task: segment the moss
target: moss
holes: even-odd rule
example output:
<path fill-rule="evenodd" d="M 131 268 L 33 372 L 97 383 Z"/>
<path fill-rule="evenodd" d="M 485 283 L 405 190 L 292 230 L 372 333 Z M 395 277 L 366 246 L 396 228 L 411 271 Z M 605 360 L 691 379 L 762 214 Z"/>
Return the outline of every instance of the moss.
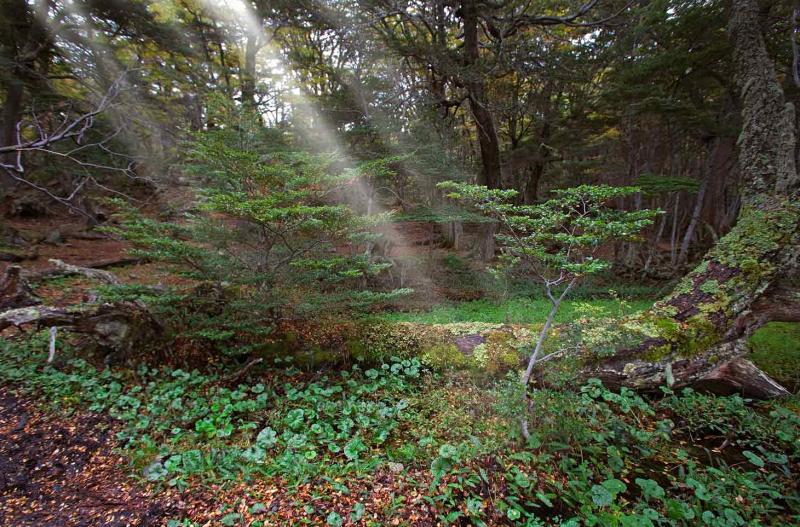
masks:
<path fill-rule="evenodd" d="M 673 339 L 679 335 L 681 330 L 680 324 L 675 319 L 666 317 L 657 317 L 651 321 L 651 322 L 667 340 Z"/>
<path fill-rule="evenodd" d="M 480 322 L 458 322 L 454 323 L 440 325 L 448 330 L 452 335 L 461 335 L 480 334 L 484 332 L 499 329 L 503 327 L 503 324 Z"/>
<path fill-rule="evenodd" d="M 748 343 L 752 353 L 751 358 L 756 365 L 788 389 L 795 392 L 800 388 L 800 323 L 772 322 L 757 330 L 751 337 Z"/>
<path fill-rule="evenodd" d="M 694 357 L 704 352 L 719 341 L 719 334 L 720 330 L 715 325 L 703 315 L 699 315 L 689 320 L 684 326 L 683 331 L 675 340 L 675 350 L 678 355 L 682 357 Z"/>
<path fill-rule="evenodd" d="M 758 206 L 747 206 L 741 211 L 735 228 L 717 244 L 710 257 L 721 264 L 743 270 L 742 285 L 755 285 L 769 275 L 773 273 L 776 267 L 774 262 L 770 256 L 780 249 L 785 240 L 796 230 L 800 211 L 799 205 L 786 202 Z"/>
<path fill-rule="evenodd" d="M 416 356 L 419 352 L 423 343 L 423 336 L 410 324 L 402 324 L 378 323 L 364 326 L 359 329 L 355 338 L 359 343 L 365 359 L 380 361 L 392 356 L 405 357 Z"/>
<path fill-rule="evenodd" d="M 717 294 L 720 290 L 720 283 L 716 280 L 713 279 L 702 282 L 699 288 L 702 292 L 713 295 Z"/>
<path fill-rule="evenodd" d="M 453 344 L 442 343 L 425 347 L 420 354 L 420 361 L 425 365 L 435 370 L 458 369 L 466 368 L 469 363 L 469 358 L 465 355 Z"/>
<path fill-rule="evenodd" d="M 669 344 L 664 344 L 662 345 L 652 346 L 643 354 L 642 358 L 647 361 L 656 362 L 660 361 L 666 358 L 673 352 L 673 347 Z"/>
<path fill-rule="evenodd" d="M 295 362 L 299 367 L 312 368 L 327 364 L 334 364 L 342 361 L 343 357 L 341 354 L 329 349 L 324 349 L 318 346 L 314 346 L 300 353 L 295 354 Z"/>
<path fill-rule="evenodd" d="M 474 348 L 472 358 L 472 362 L 474 367 L 479 370 L 485 370 L 489 364 L 489 356 L 486 344 L 480 344 Z"/>
<path fill-rule="evenodd" d="M 496 330 L 484 334 L 485 342 L 475 347 L 471 359 L 471 367 L 477 372 L 491 376 L 497 376 L 519 367 L 521 363 L 522 355 L 519 349 L 523 343 L 517 339 L 513 332 Z"/>

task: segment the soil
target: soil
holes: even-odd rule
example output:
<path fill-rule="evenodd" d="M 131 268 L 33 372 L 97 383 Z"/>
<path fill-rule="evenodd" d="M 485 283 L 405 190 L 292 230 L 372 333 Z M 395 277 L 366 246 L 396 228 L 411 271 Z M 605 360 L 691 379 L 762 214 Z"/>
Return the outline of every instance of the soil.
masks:
<path fill-rule="evenodd" d="M 0 387 L 0 525 L 11 527 L 73 527 L 106 526 L 110 527 L 159 525 L 173 512 L 174 506 L 153 498 L 125 473 L 128 462 L 112 451 L 114 426 L 108 419 L 92 414 L 58 417 L 50 416 L 38 410 L 32 402 L 8 389 Z"/>

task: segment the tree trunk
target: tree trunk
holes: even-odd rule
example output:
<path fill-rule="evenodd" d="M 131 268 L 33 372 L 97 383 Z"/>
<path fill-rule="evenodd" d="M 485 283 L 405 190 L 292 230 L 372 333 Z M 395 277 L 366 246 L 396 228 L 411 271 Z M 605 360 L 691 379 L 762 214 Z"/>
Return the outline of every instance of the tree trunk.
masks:
<path fill-rule="evenodd" d="M 12 79 L 7 85 L 3 111 L 2 137 L 0 146 L 9 146 L 17 144 L 17 133 L 16 129 L 17 123 L 22 119 L 22 110 L 23 94 L 24 90 L 22 82 L 17 79 Z M 0 184 L 5 188 L 10 187 L 13 181 L 5 175 L 0 176 Z M 16 152 L 10 152 L 5 155 L 4 162 L 8 164 L 14 164 L 16 155 Z"/>
<path fill-rule="evenodd" d="M 494 259 L 496 251 L 496 241 L 495 237 L 497 233 L 497 223 L 493 222 L 487 222 L 481 225 L 480 232 L 481 237 L 479 251 L 480 257 L 483 262 L 488 263 Z"/>
<path fill-rule="evenodd" d="M 706 256 L 701 264 L 685 277 L 673 292 L 647 312 L 630 321 L 629 327 L 638 327 L 638 344 L 620 349 L 610 357 L 593 355 L 584 362 L 583 375 L 601 378 L 607 385 L 653 390 L 664 384 L 683 386 L 712 381 L 763 397 L 787 393 L 751 365 L 743 368 L 741 360 L 747 352 L 746 337 L 762 324 L 798 310 L 800 298 L 795 291 L 787 300 L 781 281 L 798 272 L 800 229 L 800 194 L 795 161 L 794 108 L 786 103 L 762 36 L 758 0 L 734 0 L 728 29 L 733 43 L 736 80 L 741 89 L 743 126 L 739 142 L 739 159 L 744 183 L 741 208 L 736 225 Z M 786 306 L 782 315 L 764 307 L 779 304 Z"/>
<path fill-rule="evenodd" d="M 711 149 L 707 160 L 702 182 L 698 190 L 691 218 L 683 239 L 678 257 L 677 264 L 683 266 L 688 260 L 689 250 L 696 228 L 699 223 L 704 203 L 704 201 L 713 172 L 715 164 L 715 160 L 719 150 L 721 142 L 720 137 L 714 138 L 714 145 Z"/>
<path fill-rule="evenodd" d="M 535 204 L 538 200 L 538 194 L 542 176 L 550 160 L 551 151 L 547 144 L 551 136 L 551 125 L 549 121 L 545 121 L 539 136 L 538 155 L 536 161 L 533 165 L 530 176 L 524 188 L 524 204 Z"/>
<path fill-rule="evenodd" d="M 481 73 L 478 69 L 479 55 L 479 24 L 476 0 L 463 0 L 461 5 L 463 18 L 466 77 L 465 85 L 469 96 L 469 105 L 475 124 L 478 138 L 482 169 L 477 183 L 492 188 L 501 188 L 501 160 L 499 139 L 492 114 L 488 107 L 485 82 Z"/>
<path fill-rule="evenodd" d="M 9 71 L 1 73 L 0 77 L 6 77 L 4 84 L 5 96 L 0 134 L 0 146 L 12 146 L 18 143 L 18 135 L 24 136 L 24 131 L 18 134 L 17 126 L 23 119 L 26 108 L 26 99 L 30 98 L 35 106 L 37 98 L 46 100 L 50 87 L 47 80 L 53 49 L 52 35 L 47 25 L 50 4 L 48 0 L 36 0 L 30 3 L 23 0 L 5 0 L 0 5 L 3 15 L 0 19 L 0 49 L 4 49 L 8 54 L 0 60 L 14 66 Z M 0 195 L 13 191 L 17 184 L 12 170 L 0 170 Z M 15 165 L 18 160 L 19 151 L 8 152 L 2 161 Z M 37 125 L 46 127 L 47 117 Z"/>

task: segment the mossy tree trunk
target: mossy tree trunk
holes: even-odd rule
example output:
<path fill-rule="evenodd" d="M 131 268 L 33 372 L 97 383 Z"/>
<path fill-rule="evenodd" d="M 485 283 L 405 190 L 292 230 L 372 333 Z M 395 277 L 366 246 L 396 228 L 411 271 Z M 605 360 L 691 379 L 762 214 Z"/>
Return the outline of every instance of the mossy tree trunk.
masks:
<path fill-rule="evenodd" d="M 794 155 L 796 145 L 794 107 L 786 101 L 764 42 L 758 0 L 733 0 L 728 32 L 733 43 L 736 80 L 741 92 L 743 127 L 739 142 L 739 159 L 744 181 L 742 205 L 735 227 L 712 249 L 699 266 L 686 276 L 673 292 L 635 322 L 644 328 L 638 344 L 620 349 L 611 356 L 591 357 L 583 373 L 602 379 L 607 385 L 653 390 L 665 383 L 681 386 L 707 382 L 732 386 L 753 396 L 769 398 L 786 392 L 746 360 L 746 337 L 761 325 L 772 320 L 800 320 L 800 294 L 792 282 L 797 276 L 800 232 L 800 188 Z"/>

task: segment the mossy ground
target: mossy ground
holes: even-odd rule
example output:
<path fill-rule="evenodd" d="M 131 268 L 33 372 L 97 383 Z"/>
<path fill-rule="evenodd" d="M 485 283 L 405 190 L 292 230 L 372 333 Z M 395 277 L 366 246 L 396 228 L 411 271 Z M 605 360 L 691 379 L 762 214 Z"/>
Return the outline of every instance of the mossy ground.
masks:
<path fill-rule="evenodd" d="M 522 324 L 531 324 L 544 323 L 550 308 L 550 302 L 545 298 L 515 298 L 507 300 L 482 300 L 442 305 L 425 312 L 406 312 L 386 314 L 383 318 L 390 321 L 399 321 L 437 324 L 459 322 L 476 322 Z M 621 314 L 631 314 L 649 308 L 654 301 L 644 298 L 639 298 L 623 302 L 613 299 L 575 299 L 564 301 L 556 318 L 556 323 L 568 322 L 585 315 L 590 310 L 594 316 L 615 316 Z"/>
<path fill-rule="evenodd" d="M 791 391 L 796 392 L 800 387 L 800 323 L 772 322 L 757 330 L 749 341 L 752 354 L 751 358 L 755 364 Z"/>

